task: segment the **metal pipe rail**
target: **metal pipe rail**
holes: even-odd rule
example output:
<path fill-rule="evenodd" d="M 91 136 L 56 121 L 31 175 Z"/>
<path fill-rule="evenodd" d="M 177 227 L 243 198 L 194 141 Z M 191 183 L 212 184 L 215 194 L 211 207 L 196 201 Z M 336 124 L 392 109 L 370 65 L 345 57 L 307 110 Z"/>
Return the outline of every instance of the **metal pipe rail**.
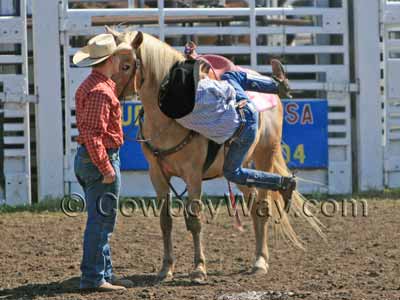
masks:
<path fill-rule="evenodd" d="M 73 96 L 78 84 L 90 70 L 74 69 L 70 63 L 70 58 L 78 49 L 70 47 L 71 37 L 104 33 L 103 25 L 123 23 L 136 25 L 141 31 L 158 36 L 160 40 L 176 36 L 246 36 L 247 40 L 243 44 L 217 46 L 200 44 L 198 48 L 199 53 L 210 53 L 228 55 L 244 55 L 250 59 L 245 63 L 247 67 L 262 73 L 270 73 L 272 68 L 260 61 L 258 55 L 269 54 L 293 56 L 302 55 L 315 55 L 315 61 L 309 65 L 301 62 L 285 65 L 288 73 L 315 73 L 315 80 L 291 80 L 292 89 L 307 91 L 325 91 L 331 107 L 339 108 L 328 113 L 329 120 L 342 121 L 328 125 L 328 131 L 331 136 L 328 139 L 330 161 L 328 170 L 307 171 L 309 175 L 318 178 L 327 178 L 330 193 L 347 193 L 351 191 L 351 142 L 350 93 L 359 91 L 358 85 L 349 81 L 349 35 L 347 1 L 343 0 L 343 6 L 339 8 L 302 7 L 290 8 L 264 8 L 255 6 L 255 1 L 249 1 L 249 7 L 241 8 L 164 8 L 163 1 L 158 0 L 158 8 L 84 9 L 67 9 L 65 5 L 61 8 L 60 23 L 61 38 L 64 50 L 68 55 L 64 57 L 64 75 L 66 90 L 65 110 L 72 113 L 66 115 L 66 150 L 68 161 L 72 161 L 72 156 L 76 146 L 72 140 L 76 132 L 74 127 L 75 119 L 73 115 L 74 105 Z M 305 34 L 316 43 L 290 45 L 286 44 L 287 35 Z M 327 35 L 340 35 L 343 43 L 330 45 Z M 340 55 L 342 62 L 336 65 L 328 64 L 330 55 Z M 267 45 L 258 44 L 257 37 L 263 35 L 270 35 Z M 71 163 L 66 163 L 66 177 L 71 174 Z M 258 17 L 267 17 L 263 25 L 258 25 Z M 306 17 L 299 20 L 288 19 L 287 16 Z M 193 24 L 193 26 L 180 26 L 185 23 Z M 183 47 L 175 47 L 178 51 L 183 51 Z M 220 26 L 226 23 L 234 26 Z"/>
<path fill-rule="evenodd" d="M 61 19 L 61 30 L 68 31 L 85 29 L 93 25 L 102 25 L 102 21 L 110 20 L 110 18 L 123 22 L 142 23 L 156 22 L 158 17 L 160 25 L 173 22 L 195 22 L 204 21 L 208 18 L 210 22 L 218 21 L 217 17 L 221 17 L 220 21 L 233 20 L 234 17 L 248 17 L 269 16 L 273 17 L 279 16 L 283 17 L 290 16 L 319 16 L 323 15 L 327 20 L 323 26 L 333 28 L 341 28 L 346 16 L 343 13 L 343 9 L 333 8 L 326 9 L 316 8 L 253 8 L 248 8 L 167 8 L 151 8 L 147 9 L 139 8 L 113 9 L 66 9 L 65 14 Z M 309 25 L 310 23 L 293 20 L 269 20 L 270 24 L 285 25 Z M 163 17 L 164 21 L 159 18 Z"/>

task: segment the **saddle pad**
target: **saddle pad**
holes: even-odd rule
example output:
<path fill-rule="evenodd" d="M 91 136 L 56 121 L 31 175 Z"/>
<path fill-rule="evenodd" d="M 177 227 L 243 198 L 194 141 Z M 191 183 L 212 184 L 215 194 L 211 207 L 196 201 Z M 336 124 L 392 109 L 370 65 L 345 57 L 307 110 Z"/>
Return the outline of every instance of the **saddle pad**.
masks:
<path fill-rule="evenodd" d="M 277 106 L 279 99 L 278 95 L 274 94 L 262 93 L 247 91 L 246 90 L 246 94 L 250 97 L 249 98 L 255 106 L 257 110 L 257 111 L 262 112 L 273 108 Z M 238 68 L 239 70 L 251 74 L 255 74 L 260 75 L 260 74 L 252 70 L 239 67 Z"/>
<path fill-rule="evenodd" d="M 261 75 L 255 71 L 237 66 L 228 59 L 222 56 L 216 55 L 208 54 L 206 55 L 199 55 L 196 59 L 202 59 L 210 65 L 217 79 L 220 80 L 221 76 L 226 72 L 231 71 L 242 71 L 250 74 Z M 279 100 L 278 96 L 274 94 L 270 94 L 254 92 L 246 91 L 246 93 L 249 97 L 250 101 L 256 106 L 257 111 L 262 112 L 274 108 L 277 104 Z"/>

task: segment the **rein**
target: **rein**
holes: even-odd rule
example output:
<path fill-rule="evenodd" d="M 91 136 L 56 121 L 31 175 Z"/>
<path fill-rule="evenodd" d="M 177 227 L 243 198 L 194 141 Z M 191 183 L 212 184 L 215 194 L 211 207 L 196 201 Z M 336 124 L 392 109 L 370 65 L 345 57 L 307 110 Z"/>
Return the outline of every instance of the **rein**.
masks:
<path fill-rule="evenodd" d="M 140 50 L 139 48 L 136 52 L 135 67 L 133 71 L 131 73 L 128 79 L 121 92 L 118 96 L 119 100 L 122 94 L 123 96 L 130 83 L 132 79 L 134 80 L 133 85 L 134 83 L 134 88 L 135 94 L 137 94 L 137 90 L 135 77 L 138 69 L 140 72 L 141 80 L 140 84 L 143 85 L 144 79 L 143 73 L 142 62 L 139 51 Z M 129 138 L 129 134 L 134 130 L 135 125 L 139 118 L 139 114 L 134 120 L 132 128 L 126 133 L 124 133 L 124 139 L 128 140 L 133 141 L 133 140 Z M 127 100 L 123 99 L 123 103 L 127 102 L 125 101 Z"/>

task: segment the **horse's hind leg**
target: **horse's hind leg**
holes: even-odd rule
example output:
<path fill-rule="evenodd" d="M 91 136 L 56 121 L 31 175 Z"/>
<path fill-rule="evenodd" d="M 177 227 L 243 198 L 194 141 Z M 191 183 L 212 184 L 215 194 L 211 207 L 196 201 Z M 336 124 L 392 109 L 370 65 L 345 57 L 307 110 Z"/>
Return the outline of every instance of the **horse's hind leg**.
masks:
<path fill-rule="evenodd" d="M 265 274 L 268 272 L 269 266 L 268 264 L 269 256 L 267 241 L 268 229 L 267 223 L 269 215 L 268 200 L 268 192 L 266 191 L 259 190 L 258 198 L 256 204 L 252 208 L 251 213 L 253 221 L 253 226 L 256 238 L 255 259 L 252 271 L 253 274 Z"/>
<path fill-rule="evenodd" d="M 149 172 L 152 183 L 156 191 L 158 201 L 164 201 L 161 211 L 160 218 L 160 225 L 162 233 L 164 252 L 163 260 L 161 269 L 158 275 L 159 280 L 168 280 L 173 278 L 173 274 L 175 265 L 175 258 L 173 254 L 172 231 L 172 226 L 173 222 L 172 217 L 169 210 L 169 206 L 167 202 L 168 199 L 169 187 L 166 181 L 157 166 L 156 168 L 150 168 Z"/>
<path fill-rule="evenodd" d="M 254 274 L 267 274 L 269 266 L 268 263 L 269 255 L 267 245 L 267 228 L 266 223 L 268 219 L 268 203 L 266 199 L 267 194 L 266 191 L 259 190 L 243 186 L 238 186 L 248 202 L 251 206 L 247 207 L 250 209 L 253 222 L 253 226 L 255 234 L 256 239 L 255 260 L 251 273 Z M 255 198 L 251 202 L 252 193 L 255 193 Z"/>
<path fill-rule="evenodd" d="M 255 234 L 256 241 L 255 256 L 255 260 L 251 272 L 253 274 L 258 275 L 267 274 L 269 267 L 268 263 L 269 255 L 267 243 L 267 232 L 268 228 L 267 223 L 269 216 L 269 203 L 267 199 L 268 195 L 268 191 L 264 191 L 259 188 L 256 193 L 256 197 L 250 208 L 253 222 L 253 227 Z M 255 190 L 242 186 L 238 187 L 245 196 L 245 199 L 250 199 L 251 193 Z"/>
<path fill-rule="evenodd" d="M 192 234 L 194 246 L 194 270 L 189 274 L 191 281 L 197 283 L 202 283 L 207 280 L 206 266 L 206 262 L 202 244 L 202 225 L 201 220 L 202 215 L 201 188 L 202 180 L 201 176 L 193 176 L 188 180 L 186 182 L 188 186 L 189 201 L 186 206 L 185 219 L 187 228 Z"/>

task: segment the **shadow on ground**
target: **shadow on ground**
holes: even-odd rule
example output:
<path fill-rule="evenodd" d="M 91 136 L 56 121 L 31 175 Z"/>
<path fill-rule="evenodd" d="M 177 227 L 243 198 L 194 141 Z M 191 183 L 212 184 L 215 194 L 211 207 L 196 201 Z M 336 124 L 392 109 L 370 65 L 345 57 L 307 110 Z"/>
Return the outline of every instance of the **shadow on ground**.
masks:
<path fill-rule="evenodd" d="M 13 288 L 0 290 L 0 298 L 1 300 L 5 299 L 9 300 L 14 299 L 31 299 L 37 297 L 53 297 L 58 295 L 73 294 L 81 294 L 83 295 L 93 293 L 93 291 L 79 291 L 79 277 L 73 277 L 66 280 L 47 283 L 33 284 L 28 284 Z M 134 284 L 134 287 L 148 287 L 153 286 L 157 284 L 157 276 L 150 274 L 142 274 L 125 277 L 127 279 L 132 280 Z"/>

